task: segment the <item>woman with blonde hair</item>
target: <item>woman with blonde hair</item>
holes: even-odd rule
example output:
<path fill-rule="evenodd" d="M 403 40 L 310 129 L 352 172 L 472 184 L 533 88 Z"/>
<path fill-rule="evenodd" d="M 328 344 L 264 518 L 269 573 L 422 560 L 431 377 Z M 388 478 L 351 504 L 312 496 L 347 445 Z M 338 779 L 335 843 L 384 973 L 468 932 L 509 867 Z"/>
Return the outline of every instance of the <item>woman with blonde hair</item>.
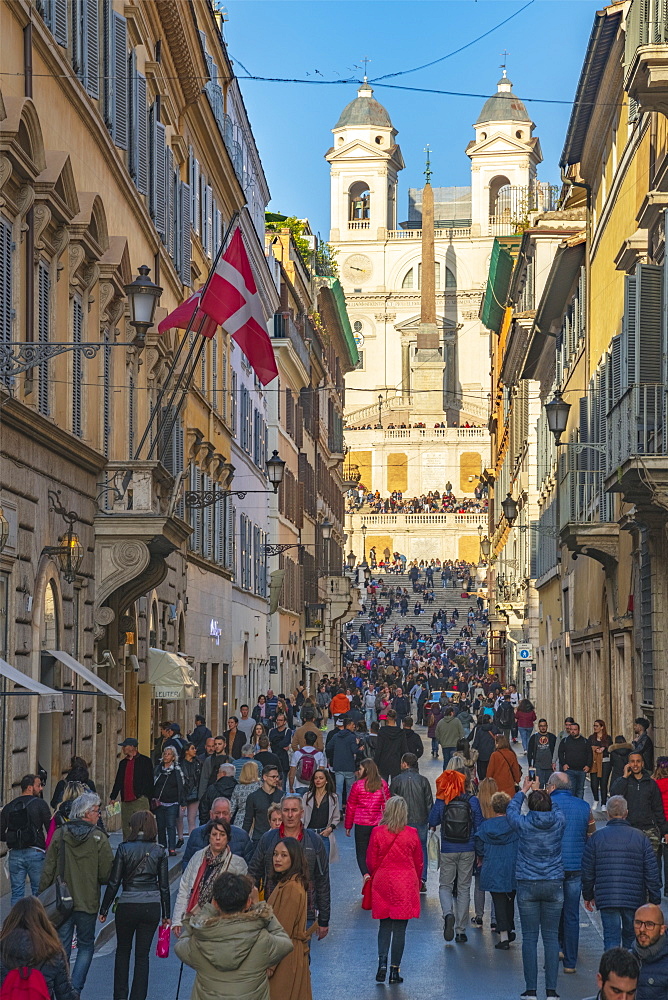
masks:
<path fill-rule="evenodd" d="M 61 942 L 47 915 L 45 908 L 36 896 L 31 895 L 18 900 L 5 917 L 0 934 L 0 987 L 5 987 L 10 994 L 19 970 L 27 969 L 39 972 L 44 978 L 50 996 L 54 1000 L 78 1000 L 79 994 L 72 987 L 67 959 Z M 30 978 L 21 980 L 22 984 L 30 983 L 27 995 L 34 995 Z"/>
<path fill-rule="evenodd" d="M 60 802 L 51 820 L 45 840 L 45 846 L 48 848 L 56 830 L 68 821 L 72 804 L 75 799 L 88 790 L 87 786 L 79 781 L 66 781 Z"/>
<path fill-rule="evenodd" d="M 231 799 L 231 808 L 232 822 L 238 827 L 243 827 L 245 815 L 247 800 L 250 795 L 261 787 L 258 764 L 250 759 L 241 769 L 239 777 L 239 782 L 234 789 Z"/>
<path fill-rule="evenodd" d="M 401 983 L 400 964 L 404 949 L 408 919 L 418 918 L 420 914 L 420 890 L 423 862 L 422 847 L 416 829 L 407 825 L 408 814 L 406 800 L 399 796 L 393 796 L 387 801 L 379 825 L 372 829 L 366 860 L 371 879 L 371 910 L 373 918 L 379 920 L 378 943 L 379 963 L 376 978 L 376 982 L 385 982 L 388 960 L 390 956 L 390 983 Z"/>
<path fill-rule="evenodd" d="M 485 892 L 481 887 L 481 882 L 480 878 L 482 865 L 482 857 L 476 853 L 476 858 L 474 870 L 474 906 L 475 914 L 471 919 L 471 923 L 482 929 L 485 909 Z M 483 819 L 484 820 L 493 818 L 495 814 L 492 804 L 492 798 L 499 791 L 496 782 L 493 778 L 483 778 L 478 787 L 477 795 Z M 492 898 L 491 921 L 492 930 L 496 925 L 495 919 L 494 903 Z"/>
<path fill-rule="evenodd" d="M 347 837 L 355 826 L 355 841 L 357 862 L 364 881 L 368 880 L 369 874 L 366 860 L 368 847 L 373 829 L 380 822 L 386 803 L 390 798 L 390 790 L 385 780 L 381 777 L 377 766 L 373 760 L 367 758 L 362 761 L 359 769 L 360 779 L 353 783 L 348 796 L 344 823 Z"/>

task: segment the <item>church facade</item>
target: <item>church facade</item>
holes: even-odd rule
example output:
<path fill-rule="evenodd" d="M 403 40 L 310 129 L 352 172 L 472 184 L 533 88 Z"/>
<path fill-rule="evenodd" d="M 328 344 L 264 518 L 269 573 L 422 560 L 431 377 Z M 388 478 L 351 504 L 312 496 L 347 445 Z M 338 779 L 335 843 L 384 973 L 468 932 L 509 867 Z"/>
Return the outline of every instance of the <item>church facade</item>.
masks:
<path fill-rule="evenodd" d="M 408 498 L 446 489 L 448 482 L 456 496 L 472 498 L 491 454 L 488 425 L 490 380 L 489 333 L 478 318 L 495 237 L 518 233 L 531 212 L 550 208 L 551 189 L 537 181 L 537 168 L 542 156 L 533 121 L 504 73 L 494 94 L 486 102 L 475 123 L 475 135 L 465 150 L 471 162 L 471 187 L 431 189 L 429 162 L 425 189 L 409 189 L 407 221 L 400 222 L 398 179 L 404 163 L 394 124 L 365 79 L 356 98 L 345 107 L 333 130 L 333 144 L 325 156 L 330 165 L 331 199 L 331 243 L 335 246 L 348 309 L 360 356 L 360 365 L 346 376 L 346 435 L 350 466 L 359 470 L 362 486 L 385 495 L 398 489 Z M 368 544 L 405 552 L 408 558 L 479 559 L 479 524 L 488 525 L 481 514 L 460 515 L 466 522 L 449 525 L 428 521 L 449 515 L 423 515 L 420 524 L 401 524 L 386 514 L 382 523 L 368 525 Z M 363 517 L 355 514 L 348 531 L 361 528 Z"/>

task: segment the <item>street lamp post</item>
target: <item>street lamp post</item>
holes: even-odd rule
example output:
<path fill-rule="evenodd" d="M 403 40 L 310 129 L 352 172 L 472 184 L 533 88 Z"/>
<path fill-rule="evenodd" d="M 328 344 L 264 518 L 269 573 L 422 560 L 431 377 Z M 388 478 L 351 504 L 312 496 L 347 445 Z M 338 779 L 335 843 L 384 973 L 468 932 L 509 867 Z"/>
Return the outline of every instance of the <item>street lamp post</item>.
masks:
<path fill-rule="evenodd" d="M 243 500 L 248 494 L 266 494 L 267 490 L 220 490 L 214 489 L 205 491 L 187 490 L 184 495 L 184 506 L 189 509 L 202 509 L 213 505 L 230 496 L 236 496 Z M 285 461 L 278 456 L 278 452 L 274 450 L 271 458 L 267 460 L 266 465 L 267 476 L 273 488 L 276 494 L 283 479 L 285 467 Z"/>
<path fill-rule="evenodd" d="M 327 518 L 321 524 L 321 535 L 324 544 L 325 564 L 325 574 L 329 576 L 329 568 L 330 556 L 329 547 L 333 525 Z"/>
<path fill-rule="evenodd" d="M 74 524 L 81 520 L 75 511 L 67 511 L 60 501 L 60 491 L 48 490 L 49 511 L 59 514 L 68 526 L 66 532 L 60 537 L 58 546 L 47 546 L 42 550 L 46 554 L 56 556 L 59 565 L 64 578 L 68 583 L 74 582 L 79 571 L 85 554 L 84 548 L 73 528 Z"/>
<path fill-rule="evenodd" d="M 136 332 L 133 342 L 134 346 L 141 349 L 145 346 L 146 335 L 149 329 L 153 325 L 157 303 L 163 290 L 149 279 L 150 270 L 145 264 L 138 268 L 139 274 L 132 283 L 123 287 L 128 299 L 131 314 L 130 325 L 134 327 Z"/>
<path fill-rule="evenodd" d="M 365 524 L 361 524 L 361 531 L 363 539 L 363 564 L 366 564 L 366 536 L 368 528 Z"/>
<path fill-rule="evenodd" d="M 383 398 L 382 393 L 379 393 L 378 398 L 379 423 L 379 425 L 382 429 L 382 412 Z"/>

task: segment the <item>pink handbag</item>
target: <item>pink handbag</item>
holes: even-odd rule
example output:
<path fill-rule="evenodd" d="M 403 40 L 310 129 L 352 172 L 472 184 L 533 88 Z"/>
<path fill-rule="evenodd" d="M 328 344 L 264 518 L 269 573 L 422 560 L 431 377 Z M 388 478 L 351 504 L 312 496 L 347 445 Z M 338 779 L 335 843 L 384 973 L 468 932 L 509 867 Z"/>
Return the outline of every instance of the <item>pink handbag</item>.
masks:
<path fill-rule="evenodd" d="M 169 957 L 170 944 L 171 928 L 169 925 L 164 925 L 159 928 L 156 950 L 156 956 L 159 958 L 165 958 Z"/>

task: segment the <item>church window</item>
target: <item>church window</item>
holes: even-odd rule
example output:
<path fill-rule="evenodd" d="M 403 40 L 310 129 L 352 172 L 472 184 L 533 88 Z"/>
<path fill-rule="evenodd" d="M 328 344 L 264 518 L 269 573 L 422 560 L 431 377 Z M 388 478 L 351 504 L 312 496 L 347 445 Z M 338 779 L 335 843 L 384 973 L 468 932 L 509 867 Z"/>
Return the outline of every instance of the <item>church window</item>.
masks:
<path fill-rule="evenodd" d="M 520 129 L 516 132 L 516 136 L 518 139 L 522 139 L 523 137 L 523 133 Z"/>
<path fill-rule="evenodd" d="M 487 134 L 485 132 L 481 132 L 480 135 L 480 140 L 483 141 L 487 138 Z"/>
<path fill-rule="evenodd" d="M 344 144 L 345 139 L 344 138 L 342 135 L 338 140 L 338 144 L 340 145 Z"/>
<path fill-rule="evenodd" d="M 415 283 L 415 270 L 412 266 L 404 276 L 401 287 L 404 289 L 412 289 L 416 287 L 420 290 L 421 284 L 421 262 L 417 267 L 418 271 L 417 276 L 417 286 Z M 453 273 L 446 266 L 445 288 L 451 288 L 456 287 L 456 280 Z M 441 262 L 435 261 L 435 287 L 438 291 L 441 287 Z"/>
<path fill-rule="evenodd" d="M 500 216 L 509 211 L 511 198 L 510 183 L 507 177 L 503 176 L 496 176 L 489 181 L 489 213 L 491 217 Z"/>
<path fill-rule="evenodd" d="M 375 138 L 375 142 L 380 145 L 382 145 L 383 141 L 383 137 L 381 136 L 376 136 Z"/>
<path fill-rule="evenodd" d="M 365 182 L 360 181 L 353 184 L 349 190 L 349 221 L 362 221 L 370 219 L 370 193 L 368 186 Z"/>

